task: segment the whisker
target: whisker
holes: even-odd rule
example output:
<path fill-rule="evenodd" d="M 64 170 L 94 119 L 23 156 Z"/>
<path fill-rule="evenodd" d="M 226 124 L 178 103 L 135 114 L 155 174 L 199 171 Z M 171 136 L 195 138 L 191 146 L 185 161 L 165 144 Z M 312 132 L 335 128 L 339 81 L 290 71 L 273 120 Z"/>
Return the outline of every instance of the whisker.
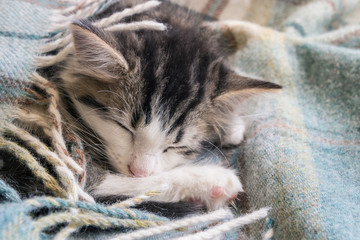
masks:
<path fill-rule="evenodd" d="M 226 156 L 221 149 L 211 142 L 207 140 L 203 140 L 208 143 L 212 146 L 218 151 L 219 151 L 219 152 L 224 159 L 225 161 L 229 161 L 228 160 Z M 214 152 L 214 156 L 217 156 L 219 155 L 216 155 Z M 210 149 L 209 151 L 212 153 Z"/>

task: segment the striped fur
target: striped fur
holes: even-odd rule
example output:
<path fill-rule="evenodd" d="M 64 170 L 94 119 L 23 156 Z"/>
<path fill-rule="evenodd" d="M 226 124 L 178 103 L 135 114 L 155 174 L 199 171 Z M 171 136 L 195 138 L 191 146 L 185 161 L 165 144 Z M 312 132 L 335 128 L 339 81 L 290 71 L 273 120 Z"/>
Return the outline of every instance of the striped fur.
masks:
<path fill-rule="evenodd" d="M 148 12 L 125 18 L 123 22 L 149 20 L 154 19 L 169 26 L 166 31 L 158 31 L 148 30 L 108 32 L 97 28 L 87 21 L 77 21 L 72 26 L 72 30 L 75 52 L 66 61 L 59 74 L 64 90 L 68 96 L 62 100 L 68 113 L 68 121 L 73 123 L 81 131 L 87 131 L 85 138 L 89 145 L 95 144 L 100 147 L 88 149 L 94 161 L 104 158 L 109 162 L 112 169 L 121 175 L 108 174 L 96 183 L 94 175 L 89 175 L 89 189 L 99 196 L 113 195 L 136 195 L 152 185 L 161 184 L 164 180 L 171 188 L 159 201 L 179 201 L 193 199 L 200 199 L 210 208 L 219 208 L 242 188 L 233 171 L 219 166 L 203 166 L 203 173 L 195 173 L 200 167 L 190 165 L 208 144 L 239 144 L 242 139 L 243 125 L 241 119 L 237 119 L 234 109 L 235 105 L 244 98 L 260 90 L 279 89 L 279 85 L 238 76 L 227 66 L 225 52 L 214 33 L 204 24 L 202 18 L 165 1 L 160 6 Z M 97 15 L 96 19 L 103 18 L 141 1 L 121 1 L 116 3 Z M 202 188 L 193 182 L 201 182 L 203 189 L 193 192 L 193 188 Z M 235 131 L 239 136 L 233 135 L 231 127 L 239 123 Z M 119 188 L 117 181 L 121 181 L 124 185 Z M 189 182 L 179 178 L 185 178 L 188 173 Z M 178 186 L 181 182 L 186 186 Z"/>

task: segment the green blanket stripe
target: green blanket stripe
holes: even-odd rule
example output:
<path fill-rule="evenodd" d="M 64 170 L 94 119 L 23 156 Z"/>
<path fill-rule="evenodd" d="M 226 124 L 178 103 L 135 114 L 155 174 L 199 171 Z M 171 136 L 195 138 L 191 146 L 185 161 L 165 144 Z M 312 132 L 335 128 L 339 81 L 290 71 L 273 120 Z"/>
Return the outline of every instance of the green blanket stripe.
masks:
<path fill-rule="evenodd" d="M 41 36 L 39 35 L 29 34 L 17 32 L 6 32 L 0 31 L 0 36 L 5 37 L 15 38 L 24 39 L 34 40 L 38 40 L 42 39 L 47 38 L 50 36 L 48 35 Z"/>

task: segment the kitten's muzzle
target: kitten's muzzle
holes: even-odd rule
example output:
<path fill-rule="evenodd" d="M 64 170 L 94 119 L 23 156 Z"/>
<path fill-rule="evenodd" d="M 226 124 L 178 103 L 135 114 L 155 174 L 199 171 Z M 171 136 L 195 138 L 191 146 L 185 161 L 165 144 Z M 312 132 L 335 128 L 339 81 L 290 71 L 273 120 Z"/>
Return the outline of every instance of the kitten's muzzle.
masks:
<path fill-rule="evenodd" d="M 144 169 L 138 168 L 136 167 L 132 164 L 131 163 L 128 167 L 131 174 L 135 177 L 146 177 L 151 175 L 151 173 L 150 173 Z"/>
<path fill-rule="evenodd" d="M 128 166 L 129 170 L 135 178 L 136 177 L 147 177 L 153 174 L 155 170 L 157 164 L 159 164 L 157 156 L 152 154 L 140 154 L 135 156 L 134 157 L 133 155 L 132 160 Z"/>

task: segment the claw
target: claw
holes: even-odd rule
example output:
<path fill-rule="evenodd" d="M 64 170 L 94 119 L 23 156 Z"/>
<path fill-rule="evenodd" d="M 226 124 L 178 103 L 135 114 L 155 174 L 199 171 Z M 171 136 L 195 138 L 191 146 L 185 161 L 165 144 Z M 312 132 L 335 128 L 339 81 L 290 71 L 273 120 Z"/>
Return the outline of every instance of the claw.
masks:
<path fill-rule="evenodd" d="M 234 195 L 227 200 L 229 202 L 236 199 L 237 197 L 237 193 L 234 194 Z"/>
<path fill-rule="evenodd" d="M 202 202 L 200 198 L 190 198 L 189 200 L 190 202 L 196 204 L 200 204 L 198 205 L 202 204 Z"/>

